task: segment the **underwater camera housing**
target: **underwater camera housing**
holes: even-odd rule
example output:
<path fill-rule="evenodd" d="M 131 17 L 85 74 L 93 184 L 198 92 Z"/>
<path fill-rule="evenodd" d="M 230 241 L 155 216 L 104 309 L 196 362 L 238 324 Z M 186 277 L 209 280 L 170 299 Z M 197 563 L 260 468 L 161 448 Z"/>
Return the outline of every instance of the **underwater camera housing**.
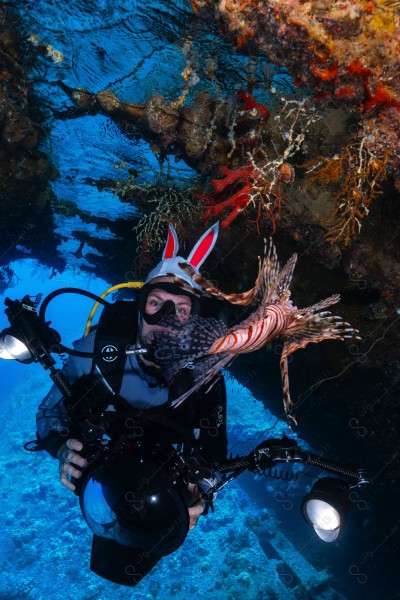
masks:
<path fill-rule="evenodd" d="M 94 534 L 91 557 L 91 570 L 100 576 L 116 583 L 129 586 L 136 585 L 151 568 L 163 557 L 177 550 L 184 541 L 189 529 L 189 514 L 185 499 L 188 480 L 187 468 L 183 459 L 174 447 L 148 440 L 143 441 L 127 439 L 117 451 L 85 474 L 79 488 L 80 505 L 84 518 Z"/>

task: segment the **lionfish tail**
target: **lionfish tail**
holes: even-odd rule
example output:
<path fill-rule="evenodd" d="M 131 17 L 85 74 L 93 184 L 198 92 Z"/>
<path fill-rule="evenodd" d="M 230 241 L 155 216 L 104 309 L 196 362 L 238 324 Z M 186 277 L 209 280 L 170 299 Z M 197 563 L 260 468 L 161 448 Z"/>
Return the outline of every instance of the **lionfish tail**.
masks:
<path fill-rule="evenodd" d="M 292 424 L 297 426 L 297 422 L 293 412 L 293 403 L 291 399 L 289 386 L 288 363 L 287 358 L 282 356 L 280 363 L 282 384 L 283 396 L 283 401 L 285 413 L 287 420 L 289 428 L 292 429 Z"/>
<path fill-rule="evenodd" d="M 309 308 L 308 310 L 316 310 L 318 306 L 318 312 L 314 312 L 296 311 L 293 321 L 281 336 L 285 339 L 282 355 L 283 360 L 300 348 L 304 348 L 310 343 L 318 343 L 325 340 L 334 339 L 342 340 L 355 338 L 356 339 L 362 339 L 358 336 L 359 331 L 346 322 L 339 316 L 332 315 L 332 312 L 320 310 L 321 307 L 329 306 L 328 301 L 332 305 L 334 296 Z"/>

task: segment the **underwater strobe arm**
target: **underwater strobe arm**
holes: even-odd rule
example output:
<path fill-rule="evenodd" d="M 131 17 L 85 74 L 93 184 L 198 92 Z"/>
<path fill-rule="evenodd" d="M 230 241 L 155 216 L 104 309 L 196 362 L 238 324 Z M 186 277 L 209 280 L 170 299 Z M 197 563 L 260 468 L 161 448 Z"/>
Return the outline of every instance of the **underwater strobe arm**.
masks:
<path fill-rule="evenodd" d="M 284 436 L 279 439 L 273 439 L 267 440 L 262 443 L 253 451 L 248 456 L 250 466 L 250 470 L 261 472 L 277 463 L 284 462 L 301 462 L 307 464 L 321 470 L 345 477 L 353 488 L 370 483 L 366 478 L 364 469 L 355 469 L 342 465 L 301 449 L 294 440 Z"/>
<path fill-rule="evenodd" d="M 363 468 L 355 469 L 350 467 L 344 466 L 301 449 L 294 440 L 284 436 L 281 438 L 273 438 L 264 441 L 246 456 L 240 457 L 232 458 L 217 466 L 219 473 L 224 473 L 232 471 L 239 474 L 246 469 L 259 474 L 265 474 L 266 470 L 278 463 L 287 462 L 299 462 L 304 463 L 324 471 L 345 477 L 349 481 L 350 487 L 361 487 L 369 483 Z"/>
<path fill-rule="evenodd" d="M 211 499 L 214 494 L 247 469 L 258 474 L 288 480 L 297 478 L 297 476 L 283 477 L 271 474 L 271 467 L 282 462 L 299 462 L 341 477 L 319 477 L 312 475 L 317 480 L 312 488 L 303 500 L 301 510 L 304 518 L 309 525 L 313 527 L 316 534 L 325 542 L 332 542 L 337 538 L 347 523 L 347 515 L 350 504 L 350 493 L 353 488 L 361 488 L 370 483 L 364 469 L 347 467 L 303 450 L 297 445 L 296 441 L 283 435 L 282 438 L 274 438 L 265 440 L 246 456 L 231 458 L 224 462 L 213 467 L 223 475 L 223 479 L 208 491 L 206 499 Z"/>

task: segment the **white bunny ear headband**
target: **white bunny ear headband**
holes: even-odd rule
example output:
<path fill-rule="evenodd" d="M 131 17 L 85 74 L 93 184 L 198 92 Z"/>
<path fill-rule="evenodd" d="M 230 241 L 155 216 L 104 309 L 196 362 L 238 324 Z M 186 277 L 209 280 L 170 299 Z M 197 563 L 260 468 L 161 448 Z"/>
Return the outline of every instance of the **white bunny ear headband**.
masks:
<path fill-rule="evenodd" d="M 157 277 L 166 276 L 172 273 L 185 281 L 192 287 L 198 289 L 203 289 L 191 279 L 179 265 L 179 263 L 185 263 L 191 265 L 198 274 L 199 268 L 206 259 L 212 250 L 217 240 L 219 227 L 219 223 L 217 222 L 205 232 L 197 242 L 193 248 L 187 259 L 177 255 L 179 244 L 176 232 L 173 226 L 169 224 L 168 235 L 161 262 L 150 272 L 146 280 L 146 283 Z"/>

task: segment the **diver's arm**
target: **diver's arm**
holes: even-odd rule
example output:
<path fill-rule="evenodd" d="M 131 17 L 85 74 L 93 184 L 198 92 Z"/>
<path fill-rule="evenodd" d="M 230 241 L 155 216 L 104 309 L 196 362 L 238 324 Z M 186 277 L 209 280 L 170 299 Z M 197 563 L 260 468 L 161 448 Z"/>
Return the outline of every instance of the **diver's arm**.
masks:
<path fill-rule="evenodd" d="M 56 385 L 53 385 L 49 392 L 40 404 L 36 417 L 37 429 L 37 437 L 40 441 L 43 448 L 54 458 L 58 458 L 58 453 L 60 449 L 69 439 L 74 437 L 71 425 L 71 421 L 64 403 L 64 398 L 62 393 Z M 63 371 L 68 381 L 71 385 L 84 375 L 90 373 L 92 361 L 90 358 L 83 358 L 70 355 L 65 364 Z M 94 336 L 90 334 L 85 338 L 83 338 L 74 344 L 77 350 L 88 352 L 92 351 Z"/>
<path fill-rule="evenodd" d="M 56 458 L 59 449 L 66 441 L 70 435 L 70 420 L 63 402 L 64 399 L 61 392 L 55 384 L 40 404 L 36 415 L 37 437 L 41 444 L 42 448 L 46 450 L 50 455 Z"/>

